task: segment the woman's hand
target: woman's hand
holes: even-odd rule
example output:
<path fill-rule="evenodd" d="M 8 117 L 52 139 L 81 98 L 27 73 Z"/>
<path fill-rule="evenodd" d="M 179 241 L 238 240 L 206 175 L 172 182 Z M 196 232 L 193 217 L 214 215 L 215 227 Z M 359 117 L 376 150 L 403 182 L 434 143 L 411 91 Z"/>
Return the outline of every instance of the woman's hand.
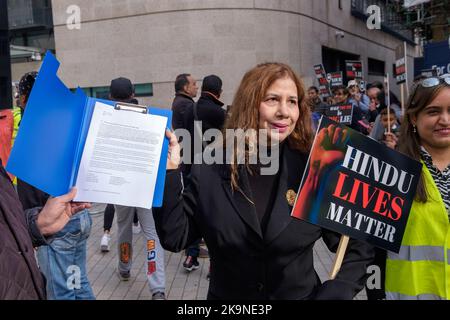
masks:
<path fill-rule="evenodd" d="M 167 129 L 166 130 L 166 136 L 169 140 L 169 148 L 167 160 L 167 165 L 166 170 L 171 170 L 178 169 L 179 166 L 181 162 L 180 149 L 181 149 L 176 136 L 173 132 Z"/>
<path fill-rule="evenodd" d="M 72 216 L 78 212 L 91 207 L 90 203 L 74 203 L 70 202 L 76 197 L 76 188 L 72 188 L 69 193 L 58 197 L 48 199 L 44 207 L 37 217 L 37 225 L 43 236 L 47 236 L 51 235 L 63 229 Z"/>

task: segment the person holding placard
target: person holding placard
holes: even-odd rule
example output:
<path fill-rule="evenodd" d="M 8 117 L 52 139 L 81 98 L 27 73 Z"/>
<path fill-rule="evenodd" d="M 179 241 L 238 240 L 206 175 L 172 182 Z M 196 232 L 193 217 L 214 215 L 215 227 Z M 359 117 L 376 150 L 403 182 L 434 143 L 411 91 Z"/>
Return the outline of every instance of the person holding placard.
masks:
<path fill-rule="evenodd" d="M 350 95 L 349 101 L 354 106 L 359 108 L 363 116 L 367 117 L 369 113 L 369 108 L 370 100 L 360 89 L 360 82 L 359 84 L 357 80 L 352 80 L 348 82 L 347 90 L 348 88 Z"/>
<path fill-rule="evenodd" d="M 395 113 L 393 112 L 388 113 L 387 107 L 386 109 L 381 110 L 380 115 L 380 120 L 385 130 L 383 137 L 379 142 L 383 143 L 387 146 L 391 148 L 395 148 L 395 146 L 398 140 L 400 125 Z"/>
<path fill-rule="evenodd" d="M 267 139 L 257 139 L 255 135 L 245 135 L 243 144 L 233 145 L 234 139 L 225 138 L 213 146 L 216 153 L 231 151 L 231 156 L 225 164 L 193 164 L 190 184 L 183 190 L 180 168 L 180 147 L 174 134 L 166 131 L 170 141 L 163 207 L 153 209 L 157 230 L 162 244 L 167 250 L 176 252 L 181 251 L 197 239 L 203 237 L 209 249 L 211 260 L 211 274 L 208 299 L 351 299 L 362 289 L 366 276 L 366 268 L 373 255 L 373 247 L 360 241 L 351 240 L 341 269 L 335 279 L 321 283 L 313 264 L 313 248 L 316 241 L 322 238 L 330 250 L 336 250 L 341 236 L 333 232 L 291 217 L 292 208 L 307 160 L 313 137 L 310 111 L 306 101 L 304 85 L 289 66 L 279 63 L 267 63 L 256 66 L 246 73 L 238 89 L 232 105 L 232 113 L 224 128 L 233 131 L 240 129 L 259 131 L 259 138 L 267 131 Z M 269 147 L 271 151 L 271 163 L 279 163 L 278 170 L 269 173 L 267 164 L 261 156 L 261 149 Z M 238 165 L 239 154 L 246 160 Z M 255 163 L 250 162 L 255 154 L 259 154 Z M 236 136 L 238 141 L 243 137 Z"/>
<path fill-rule="evenodd" d="M 363 122 L 363 115 L 361 110 L 359 106 L 353 104 L 350 100 L 350 93 L 349 89 L 343 86 L 338 86 L 333 89 L 334 98 L 333 103 L 335 105 L 342 105 L 349 104 L 353 105 L 353 111 L 352 115 L 351 124 L 349 127 L 360 132 L 365 135 L 368 134 L 368 129 Z"/>
<path fill-rule="evenodd" d="M 423 163 L 422 173 L 399 254 L 387 252 L 385 290 L 387 299 L 415 300 L 430 299 L 450 299 L 450 226 L 449 222 L 450 210 L 450 82 L 450 76 L 440 78 L 434 77 L 421 80 L 413 89 L 406 107 L 406 113 L 402 124 L 398 147 L 399 151 Z"/>

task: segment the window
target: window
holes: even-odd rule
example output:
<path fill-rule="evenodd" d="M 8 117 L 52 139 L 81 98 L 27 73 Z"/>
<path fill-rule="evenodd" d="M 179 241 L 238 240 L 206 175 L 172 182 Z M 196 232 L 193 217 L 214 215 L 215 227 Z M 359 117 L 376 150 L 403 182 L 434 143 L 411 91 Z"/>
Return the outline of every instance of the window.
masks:
<path fill-rule="evenodd" d="M 148 84 L 136 84 L 135 87 L 135 96 L 138 97 L 146 97 L 153 96 L 153 85 L 150 83 L 146 83 Z"/>
<path fill-rule="evenodd" d="M 109 95 L 109 87 L 93 87 L 91 88 L 80 88 L 85 94 L 86 96 L 95 98 L 104 99 L 108 99 Z M 74 93 L 75 93 L 77 89 L 73 88 L 71 89 L 70 90 Z"/>
<path fill-rule="evenodd" d="M 368 58 L 368 73 L 369 75 L 380 76 L 384 76 L 385 74 L 385 62 L 383 61 L 371 58 Z"/>
<path fill-rule="evenodd" d="M 104 99 L 108 99 L 109 97 L 110 87 L 108 86 L 102 86 L 104 87 L 100 87 L 82 88 L 82 89 L 87 96 L 95 98 Z M 153 96 L 153 86 L 150 82 L 145 84 L 135 84 L 135 97 L 148 97 Z"/>

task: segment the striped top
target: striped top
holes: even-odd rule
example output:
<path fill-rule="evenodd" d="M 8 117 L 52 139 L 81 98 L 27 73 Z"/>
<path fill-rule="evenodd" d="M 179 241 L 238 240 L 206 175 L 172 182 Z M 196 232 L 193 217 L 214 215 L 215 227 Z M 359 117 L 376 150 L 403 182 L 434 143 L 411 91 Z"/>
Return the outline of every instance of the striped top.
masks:
<path fill-rule="evenodd" d="M 431 174 L 435 182 L 443 200 L 446 208 L 449 215 L 450 220 L 450 191 L 449 193 L 450 185 L 450 164 L 444 171 L 440 171 L 440 170 L 434 166 L 432 158 L 430 154 L 426 151 L 424 147 L 421 147 L 421 152 L 422 158 L 424 162 Z"/>

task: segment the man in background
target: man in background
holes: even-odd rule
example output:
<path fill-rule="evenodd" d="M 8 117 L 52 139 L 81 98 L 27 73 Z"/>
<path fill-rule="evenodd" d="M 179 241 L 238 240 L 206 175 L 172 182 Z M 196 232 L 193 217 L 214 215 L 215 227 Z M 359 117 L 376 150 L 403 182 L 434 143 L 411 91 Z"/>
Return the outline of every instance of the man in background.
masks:
<path fill-rule="evenodd" d="M 193 98 L 197 97 L 198 87 L 196 81 L 190 74 L 185 73 L 177 76 L 175 82 L 175 97 L 172 106 L 173 115 L 172 119 L 172 123 L 173 131 L 180 128 L 187 129 L 185 123 L 185 113 L 188 108 L 193 106 L 194 102 Z"/>

